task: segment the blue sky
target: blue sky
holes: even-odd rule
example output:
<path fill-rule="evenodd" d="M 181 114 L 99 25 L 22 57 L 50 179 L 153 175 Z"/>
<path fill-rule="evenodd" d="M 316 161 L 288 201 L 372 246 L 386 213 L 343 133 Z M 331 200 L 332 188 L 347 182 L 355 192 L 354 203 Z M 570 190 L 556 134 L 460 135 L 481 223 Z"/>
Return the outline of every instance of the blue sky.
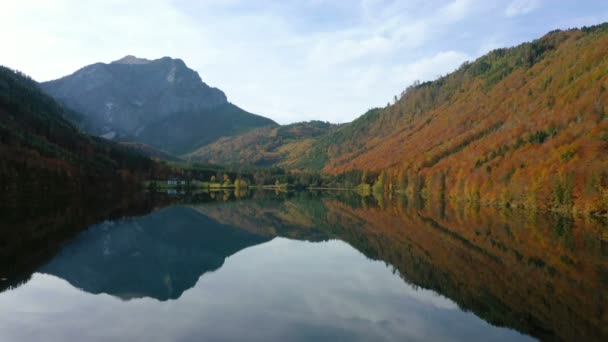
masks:
<path fill-rule="evenodd" d="M 3 4 L 0 14 L 0 39 L 3 45 L 0 64 L 21 70 L 39 81 L 54 79 L 73 72 L 84 65 L 115 60 L 129 54 L 147 58 L 169 56 L 182 59 L 200 74 L 204 81 L 225 91 L 230 101 L 252 112 L 268 116 L 282 124 L 313 119 L 335 122 L 349 122 L 370 108 L 384 105 L 415 80 L 432 80 L 455 69 L 464 61 L 474 59 L 495 48 L 514 45 L 537 38 L 551 30 L 597 24 L 608 20 L 608 1 L 562 0 L 399 0 L 306 0 L 296 1 L 210 0 L 88 1 L 70 0 L 40 1 L 20 0 Z"/>

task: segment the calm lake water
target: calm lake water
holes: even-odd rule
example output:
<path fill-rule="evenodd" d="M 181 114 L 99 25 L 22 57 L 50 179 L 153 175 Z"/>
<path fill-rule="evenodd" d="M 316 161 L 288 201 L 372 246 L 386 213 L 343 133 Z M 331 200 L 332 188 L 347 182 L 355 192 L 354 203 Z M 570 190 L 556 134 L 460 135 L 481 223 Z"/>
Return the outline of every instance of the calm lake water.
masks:
<path fill-rule="evenodd" d="M 452 206 L 398 198 L 388 199 L 363 198 L 347 193 L 245 194 L 219 193 L 137 199 L 109 205 L 98 203 L 82 208 L 83 201 L 54 201 L 52 205 L 13 206 L 2 211 L 0 282 L 0 341 L 342 341 L 526 341 L 533 340 L 596 341 L 608 340 L 608 236 L 605 222 L 526 212 Z"/>

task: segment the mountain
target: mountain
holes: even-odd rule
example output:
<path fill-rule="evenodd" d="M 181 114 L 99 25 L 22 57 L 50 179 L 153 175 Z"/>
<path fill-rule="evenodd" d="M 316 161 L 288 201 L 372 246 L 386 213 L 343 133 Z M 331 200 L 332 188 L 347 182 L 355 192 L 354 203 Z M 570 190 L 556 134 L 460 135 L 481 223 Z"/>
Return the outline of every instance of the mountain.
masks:
<path fill-rule="evenodd" d="M 163 161 L 176 162 L 183 162 L 184 160 L 176 156 L 170 154 L 162 150 L 157 149 L 149 145 L 143 143 L 131 142 L 119 142 L 120 145 L 127 147 L 132 150 L 136 151 L 155 160 Z"/>
<path fill-rule="evenodd" d="M 339 125 L 318 121 L 309 121 L 282 126 L 257 128 L 236 136 L 223 137 L 208 145 L 203 146 L 189 155 L 192 159 L 220 165 L 271 166 L 292 167 L 302 153 L 312 146 L 316 138 L 327 134 L 337 129 Z"/>
<path fill-rule="evenodd" d="M 49 94 L 68 107 L 86 115 L 78 123 L 86 132 L 110 139 L 141 142 L 175 154 L 182 154 L 214 141 L 220 137 L 240 133 L 256 127 L 277 125 L 272 120 L 249 113 L 228 102 L 225 94 L 219 89 L 210 87 L 202 81 L 197 72 L 188 68 L 182 60 L 166 57 L 154 60 L 150 60 L 129 56 L 108 64 L 98 63 L 84 67 L 68 76 L 41 84 L 42 88 Z"/>
<path fill-rule="evenodd" d="M 196 150 L 191 156 L 195 159 L 219 163 L 282 167 L 301 170 L 314 170 L 343 179 L 345 184 L 367 183 L 381 189 L 438 199 L 450 198 L 471 203 L 547 209 L 564 212 L 608 213 L 608 23 L 601 25 L 563 31 L 556 30 L 535 41 L 510 48 L 497 49 L 472 62 L 467 62 L 455 71 L 434 81 L 414 84 L 395 97 L 395 102 L 383 108 L 372 109 L 352 122 L 320 132 L 282 137 L 281 132 L 289 127 L 261 129 L 222 139 Z"/>
<path fill-rule="evenodd" d="M 377 184 L 378 188 L 393 189 L 430 198 L 453 198 L 470 202 L 557 210 L 571 212 L 607 213 L 608 206 L 608 23 L 598 26 L 551 32 L 540 39 L 511 48 L 495 50 L 473 62 L 464 63 L 457 71 L 431 82 L 416 83 L 404 91 L 394 104 L 371 110 L 351 123 L 317 139 L 296 164 L 300 168 L 317 170 L 336 175 L 358 171 L 364 182 Z"/>
<path fill-rule="evenodd" d="M 4 192 L 19 191 L 30 189 L 37 191 L 62 190 L 80 190 L 86 187 L 108 187 L 113 184 L 120 184 L 117 188 L 134 185 L 136 180 L 150 177 L 164 170 L 164 166 L 160 165 L 130 149 L 102 139 L 89 136 L 80 132 L 66 119 L 77 120 L 81 115 L 65 108 L 43 92 L 35 81 L 20 73 L 4 67 L 0 67 L 0 156 L 0 187 Z"/>

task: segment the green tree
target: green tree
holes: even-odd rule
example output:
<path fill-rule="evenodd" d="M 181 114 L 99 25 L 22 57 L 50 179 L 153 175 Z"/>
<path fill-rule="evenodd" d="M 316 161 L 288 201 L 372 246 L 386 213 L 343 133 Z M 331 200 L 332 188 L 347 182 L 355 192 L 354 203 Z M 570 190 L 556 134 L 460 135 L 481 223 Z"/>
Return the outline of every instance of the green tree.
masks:
<path fill-rule="evenodd" d="M 382 171 L 378 177 L 372 188 L 374 193 L 380 193 L 384 191 L 384 187 L 386 182 L 386 175 L 385 171 Z"/>
<path fill-rule="evenodd" d="M 360 183 L 363 184 L 368 184 L 368 172 L 366 171 L 364 171 L 361 177 L 361 179 Z"/>
<path fill-rule="evenodd" d="M 406 173 L 402 170 L 400 170 L 398 175 L 398 179 L 397 190 L 401 193 L 406 193 L 408 185 L 408 178 Z"/>
<path fill-rule="evenodd" d="M 236 189 L 243 189 L 247 187 L 248 186 L 247 182 L 243 179 L 242 178 L 240 179 L 235 180 L 234 185 Z"/>
<path fill-rule="evenodd" d="M 223 177 L 223 185 L 226 186 L 230 186 L 232 183 L 230 178 L 228 174 L 224 174 Z"/>

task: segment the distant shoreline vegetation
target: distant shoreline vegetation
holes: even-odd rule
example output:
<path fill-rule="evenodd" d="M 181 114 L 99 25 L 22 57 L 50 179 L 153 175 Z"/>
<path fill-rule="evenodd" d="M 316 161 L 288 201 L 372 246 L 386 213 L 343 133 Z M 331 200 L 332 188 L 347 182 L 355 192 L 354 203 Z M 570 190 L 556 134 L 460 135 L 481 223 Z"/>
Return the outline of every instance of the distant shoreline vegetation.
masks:
<path fill-rule="evenodd" d="M 503 198 L 488 200 L 478 191 L 474 192 L 468 197 L 459 197 L 448 192 L 449 186 L 446 176 L 427 179 L 421 175 L 410 174 L 402 172 L 353 170 L 337 175 L 326 174 L 319 172 L 304 172 L 284 170 L 279 168 L 263 169 L 234 172 L 230 171 L 223 172 L 212 169 L 180 168 L 174 165 L 174 170 L 188 177 L 179 177 L 162 180 L 149 180 L 142 183 L 143 187 L 150 191 L 165 191 L 171 189 L 183 191 L 242 191 L 262 189 L 273 190 L 282 192 L 315 190 L 344 191 L 351 191 L 362 197 L 372 196 L 377 198 L 398 196 L 409 199 L 438 202 L 457 202 L 472 206 L 484 206 L 555 212 L 568 215 L 584 215 L 600 217 L 608 217 L 608 190 L 603 191 L 594 210 L 586 210 L 578 208 L 572 193 L 573 180 L 566 179 L 562 182 L 556 182 L 552 191 L 550 204 L 528 201 L 519 202 Z"/>

